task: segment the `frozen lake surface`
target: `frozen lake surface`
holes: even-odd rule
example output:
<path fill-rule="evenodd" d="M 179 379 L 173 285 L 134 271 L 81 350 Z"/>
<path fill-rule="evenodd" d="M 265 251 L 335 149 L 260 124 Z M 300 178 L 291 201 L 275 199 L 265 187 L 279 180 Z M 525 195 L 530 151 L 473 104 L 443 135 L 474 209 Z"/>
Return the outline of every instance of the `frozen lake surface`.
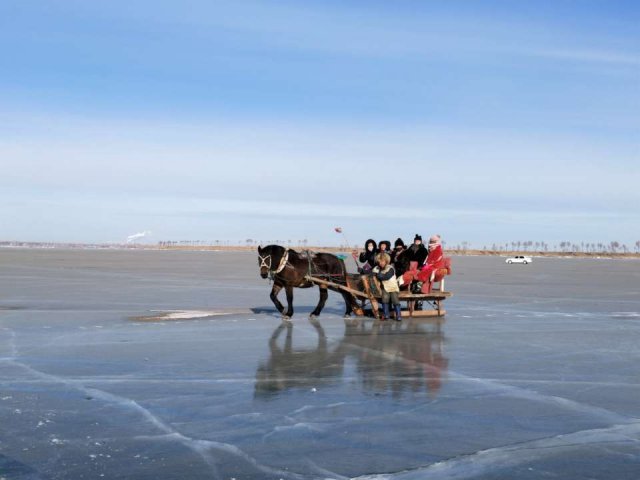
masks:
<path fill-rule="evenodd" d="M 217 252 L 0 250 L 0 479 L 350 479 L 541 479 L 640 479 L 640 261 L 573 259 L 534 259 L 534 264 L 508 266 L 498 257 L 455 257 L 447 286 L 455 295 L 445 303 L 448 314 L 444 323 L 424 320 L 383 323 L 366 320 L 344 320 L 342 298 L 333 293 L 317 323 L 306 318 L 317 302 L 317 290 L 296 290 L 293 322 L 282 323 L 270 302 L 268 283 L 258 277 L 256 254 Z M 162 314 L 174 314 L 151 321 L 131 318 Z M 192 318 L 213 312 L 225 315 Z"/>

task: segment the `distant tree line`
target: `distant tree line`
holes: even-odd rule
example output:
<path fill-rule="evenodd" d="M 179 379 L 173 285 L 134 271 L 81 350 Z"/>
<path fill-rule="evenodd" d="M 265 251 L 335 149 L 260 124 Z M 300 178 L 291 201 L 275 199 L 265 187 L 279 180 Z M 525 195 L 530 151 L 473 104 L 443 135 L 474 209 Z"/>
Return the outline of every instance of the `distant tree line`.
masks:
<path fill-rule="evenodd" d="M 253 240 L 255 239 L 247 238 L 249 239 L 235 241 L 227 240 L 166 240 L 158 241 L 158 245 L 162 247 L 179 246 L 238 246 L 245 245 L 251 247 L 253 246 L 274 244 L 291 246 L 305 247 L 309 244 L 307 238 L 294 241 L 290 239 L 285 240 L 281 239 Z"/>
<path fill-rule="evenodd" d="M 500 252 L 514 251 L 533 252 L 593 253 L 640 253 L 640 240 L 636 241 L 631 247 L 618 241 L 600 242 L 582 242 L 563 241 L 551 244 L 546 241 L 523 240 L 500 243 L 482 246 L 482 250 Z M 276 244 L 291 247 L 300 247 L 304 248 L 308 246 L 307 238 L 297 240 L 285 239 L 273 239 L 259 240 L 248 238 L 236 242 L 228 240 L 169 240 L 159 241 L 158 245 L 162 247 L 181 246 L 189 246 L 193 247 L 204 246 L 238 246 L 243 245 L 251 247 L 262 245 Z M 442 243 L 448 250 L 464 251 L 475 249 L 469 241 L 464 241 L 454 244 Z M 0 246 L 18 243 L 16 242 L 0 242 Z M 350 250 L 350 245 L 339 245 Z"/>
<path fill-rule="evenodd" d="M 600 242 L 579 242 L 563 241 L 550 245 L 548 242 L 527 240 L 528 241 L 513 241 L 502 244 L 493 243 L 489 248 L 486 244 L 481 250 L 502 251 L 548 252 L 583 253 L 629 253 L 631 252 L 640 253 L 640 240 L 636 241 L 632 247 L 618 241 Z M 470 242 L 465 241 L 454 245 L 449 245 L 448 248 L 453 250 L 464 251 L 471 249 Z"/>
<path fill-rule="evenodd" d="M 620 254 L 633 253 L 640 253 L 640 239 L 630 246 L 619 241 L 599 242 L 579 242 L 563 241 L 552 244 L 542 241 L 526 241 L 514 241 L 484 246 L 480 249 L 485 251 L 506 252 L 520 251 L 527 252 L 547 252 Z M 276 244 L 291 247 L 307 248 L 309 242 L 307 238 L 295 240 L 287 239 L 278 239 L 256 240 L 250 238 L 236 242 L 229 240 L 164 240 L 157 243 L 161 247 L 186 246 L 190 247 L 235 246 L 245 245 L 251 247 L 262 245 Z M 137 248 L 143 246 L 136 244 L 96 244 L 45 242 L 5 241 L 0 241 L 0 247 L 15 247 L 58 248 L 62 247 L 73 248 Z M 448 250 L 463 251 L 480 248 L 474 246 L 468 241 L 463 241 L 455 244 L 442 243 Z M 349 249 L 353 247 L 343 244 L 339 248 Z"/>

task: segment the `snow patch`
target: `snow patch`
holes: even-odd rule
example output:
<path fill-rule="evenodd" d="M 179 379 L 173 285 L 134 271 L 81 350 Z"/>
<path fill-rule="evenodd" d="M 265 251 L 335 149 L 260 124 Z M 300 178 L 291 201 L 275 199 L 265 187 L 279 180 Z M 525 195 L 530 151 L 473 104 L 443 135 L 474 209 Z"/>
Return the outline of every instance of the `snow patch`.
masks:
<path fill-rule="evenodd" d="M 131 320 L 138 321 L 153 321 L 160 322 L 168 320 L 185 320 L 200 319 L 227 315 L 252 313 L 250 310 L 240 309 L 220 309 L 218 310 L 171 310 L 165 311 L 155 310 L 151 310 L 152 314 L 140 316 L 130 317 Z"/>
<path fill-rule="evenodd" d="M 638 312 L 613 312 L 611 315 L 612 318 L 618 318 L 622 319 L 629 318 L 640 318 L 640 313 Z"/>

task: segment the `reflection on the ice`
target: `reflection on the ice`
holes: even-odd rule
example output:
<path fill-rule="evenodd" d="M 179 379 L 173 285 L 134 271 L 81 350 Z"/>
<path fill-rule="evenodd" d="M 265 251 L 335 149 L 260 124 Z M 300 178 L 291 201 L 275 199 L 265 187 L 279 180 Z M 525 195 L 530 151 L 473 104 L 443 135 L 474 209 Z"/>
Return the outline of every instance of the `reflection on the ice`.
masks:
<path fill-rule="evenodd" d="M 345 321 L 345 332 L 337 345 L 329 345 L 323 328 L 319 322 L 311 322 L 317 333 L 317 343 L 314 348 L 294 348 L 294 325 L 289 322 L 284 322 L 276 328 L 269 340 L 269 358 L 259 364 L 256 374 L 255 395 L 259 398 L 272 398 L 282 391 L 301 388 L 308 389 L 338 384 L 343 381 L 346 363 L 353 360 L 361 387 L 367 393 L 381 394 L 387 393 L 399 398 L 404 392 L 416 392 L 425 391 L 434 398 L 442 386 L 442 380 L 448 365 L 448 360 L 444 354 L 445 337 L 439 322 L 406 321 L 401 323 L 391 322 L 356 321 Z"/>

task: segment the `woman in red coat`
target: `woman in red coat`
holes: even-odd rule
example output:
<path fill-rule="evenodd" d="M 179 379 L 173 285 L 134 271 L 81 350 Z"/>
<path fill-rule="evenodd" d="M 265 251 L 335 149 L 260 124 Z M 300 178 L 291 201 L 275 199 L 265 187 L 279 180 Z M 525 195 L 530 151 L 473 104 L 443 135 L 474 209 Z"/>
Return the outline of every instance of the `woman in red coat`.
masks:
<path fill-rule="evenodd" d="M 425 282 L 429 281 L 433 272 L 441 268 L 445 268 L 444 257 L 441 243 L 441 239 L 439 235 L 434 235 L 429 239 L 428 249 L 429 253 L 416 278 L 421 282 Z"/>

